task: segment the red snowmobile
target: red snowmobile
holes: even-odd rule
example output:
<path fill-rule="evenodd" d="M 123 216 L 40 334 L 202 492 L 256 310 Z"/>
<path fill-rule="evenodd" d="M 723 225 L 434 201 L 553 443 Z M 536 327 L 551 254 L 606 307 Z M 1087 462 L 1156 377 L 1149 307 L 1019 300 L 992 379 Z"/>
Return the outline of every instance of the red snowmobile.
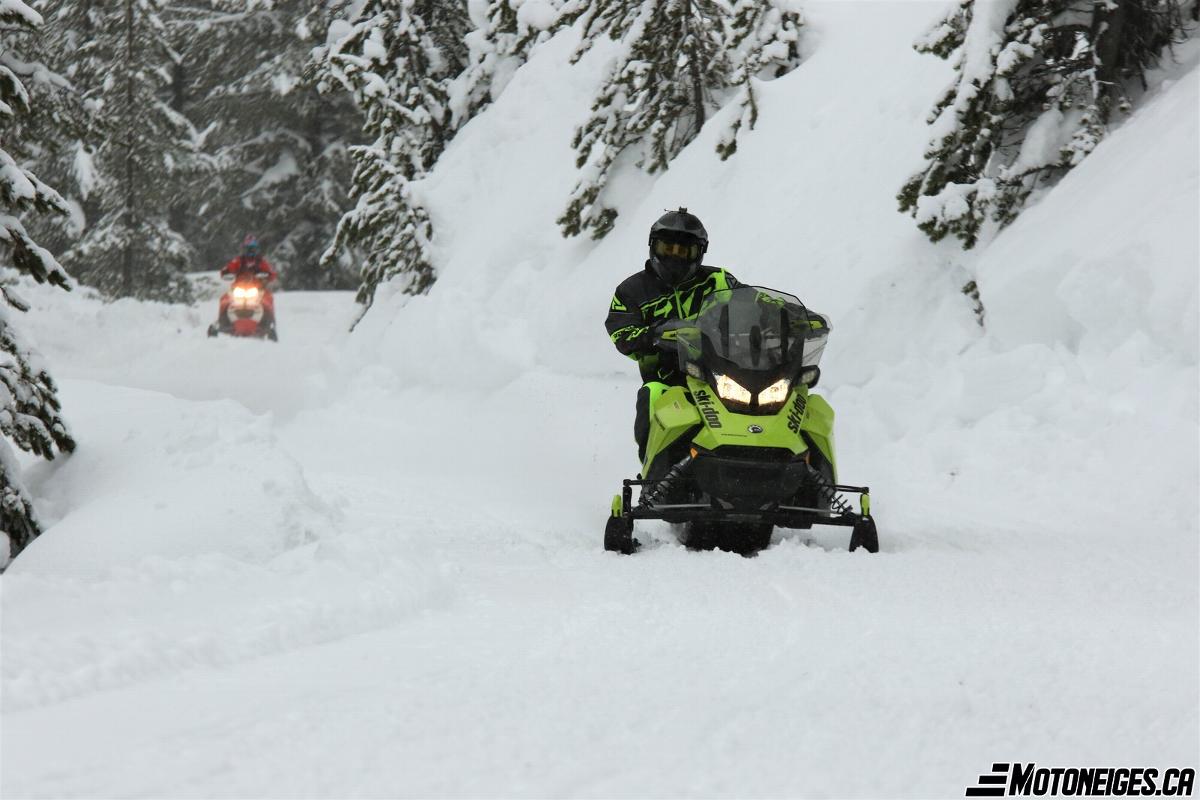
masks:
<path fill-rule="evenodd" d="M 222 333 L 233 336 L 265 338 L 278 342 L 276 329 L 273 297 L 266 285 L 272 276 L 268 271 L 240 271 L 235 275 L 225 275 L 226 279 L 233 278 L 233 283 L 229 290 L 223 294 L 220 300 L 218 321 L 208 327 L 208 337 L 215 337 Z"/>

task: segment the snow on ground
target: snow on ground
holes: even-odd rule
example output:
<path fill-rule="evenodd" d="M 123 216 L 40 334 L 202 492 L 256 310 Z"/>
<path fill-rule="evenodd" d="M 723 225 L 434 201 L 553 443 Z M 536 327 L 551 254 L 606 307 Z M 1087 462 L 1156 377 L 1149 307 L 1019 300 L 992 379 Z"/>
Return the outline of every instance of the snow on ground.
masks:
<path fill-rule="evenodd" d="M 352 336 L 349 294 L 279 294 L 280 344 L 204 339 L 215 301 L 188 310 L 31 289 L 30 328 L 54 369 L 80 448 L 72 458 L 28 470 L 48 530 L 2 577 L 0 793 L 6 796 L 954 796 L 999 758 L 1054 764 L 1195 765 L 1197 750 L 1197 614 L 1196 69 L 1185 59 L 1131 121 L 979 256 L 927 245 L 890 199 L 925 144 L 924 114 L 947 76 L 943 63 L 913 54 L 908 44 L 939 12 L 931 4 L 810 4 L 806 64 L 763 89 L 762 122 L 722 164 L 705 134 L 655 183 L 631 179 L 617 230 L 601 244 L 561 240 L 551 224 L 571 184 L 570 127 L 583 117 L 604 52 L 568 71 L 569 35 L 548 43 L 491 110 L 468 126 L 425 188 L 443 244 L 444 276 L 429 298 L 381 298 Z M 834 320 L 822 388 L 836 406 L 843 477 L 872 485 L 884 553 L 846 553 L 844 532 L 788 533 L 757 558 L 682 550 L 661 527 L 640 531 L 649 546 L 632 559 L 601 552 L 600 537 L 609 499 L 632 464 L 633 370 L 606 344 L 600 325 L 613 285 L 641 262 L 646 226 L 664 207 L 687 204 L 711 227 L 714 260 L 746 279 L 795 291 Z M 981 330 L 959 288 L 971 276 L 980 280 L 989 326 Z"/>

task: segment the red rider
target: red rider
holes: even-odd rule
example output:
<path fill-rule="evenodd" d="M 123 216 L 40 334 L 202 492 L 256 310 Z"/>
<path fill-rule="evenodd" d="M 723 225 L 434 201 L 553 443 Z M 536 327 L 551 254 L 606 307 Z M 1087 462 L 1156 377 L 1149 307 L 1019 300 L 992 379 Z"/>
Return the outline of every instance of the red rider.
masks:
<path fill-rule="evenodd" d="M 248 234 L 243 241 L 242 254 L 230 260 L 220 271 L 220 277 L 231 275 L 235 277 L 242 272 L 267 273 L 266 283 L 270 283 L 277 279 L 278 274 L 260 253 L 259 244 L 256 237 L 252 234 Z"/>
<path fill-rule="evenodd" d="M 275 321 L 273 297 L 269 289 L 271 284 L 278 278 L 278 274 L 261 254 L 257 238 L 252 234 L 248 234 L 243 241 L 241 255 L 230 260 L 220 271 L 220 277 L 231 276 L 236 280 L 240 275 L 247 274 L 262 283 L 263 289 L 262 307 L 263 315 L 260 325 L 268 337 L 273 340 L 277 338 Z M 208 330 L 211 337 L 217 335 L 217 331 L 230 332 L 232 328 L 228 312 L 231 299 L 227 292 L 220 301 L 218 322 Z"/>

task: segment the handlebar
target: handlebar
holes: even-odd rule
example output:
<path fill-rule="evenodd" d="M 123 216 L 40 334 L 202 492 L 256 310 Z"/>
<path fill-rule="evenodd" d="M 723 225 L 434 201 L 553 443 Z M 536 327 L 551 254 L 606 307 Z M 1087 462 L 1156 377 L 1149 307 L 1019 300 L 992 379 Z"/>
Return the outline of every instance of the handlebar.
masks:
<path fill-rule="evenodd" d="M 244 272 L 232 273 L 221 273 L 221 279 L 228 281 L 232 281 L 238 278 L 251 274 L 248 270 Z M 253 273 L 255 279 L 264 282 L 270 278 L 270 273 L 264 272 Z"/>

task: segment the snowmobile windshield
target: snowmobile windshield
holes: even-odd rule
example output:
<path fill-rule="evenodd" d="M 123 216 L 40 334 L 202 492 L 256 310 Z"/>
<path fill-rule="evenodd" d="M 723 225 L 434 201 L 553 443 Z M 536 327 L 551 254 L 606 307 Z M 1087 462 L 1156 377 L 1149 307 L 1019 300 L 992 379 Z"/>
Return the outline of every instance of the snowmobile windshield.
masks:
<path fill-rule="evenodd" d="M 681 360 L 698 362 L 712 371 L 723 373 L 731 370 L 758 375 L 792 377 L 803 366 L 815 363 L 815 359 L 805 358 L 807 348 L 823 348 L 827 324 L 823 318 L 808 311 L 796 296 L 761 287 L 744 286 L 714 292 L 706 298 L 692 328 L 679 336 Z"/>

